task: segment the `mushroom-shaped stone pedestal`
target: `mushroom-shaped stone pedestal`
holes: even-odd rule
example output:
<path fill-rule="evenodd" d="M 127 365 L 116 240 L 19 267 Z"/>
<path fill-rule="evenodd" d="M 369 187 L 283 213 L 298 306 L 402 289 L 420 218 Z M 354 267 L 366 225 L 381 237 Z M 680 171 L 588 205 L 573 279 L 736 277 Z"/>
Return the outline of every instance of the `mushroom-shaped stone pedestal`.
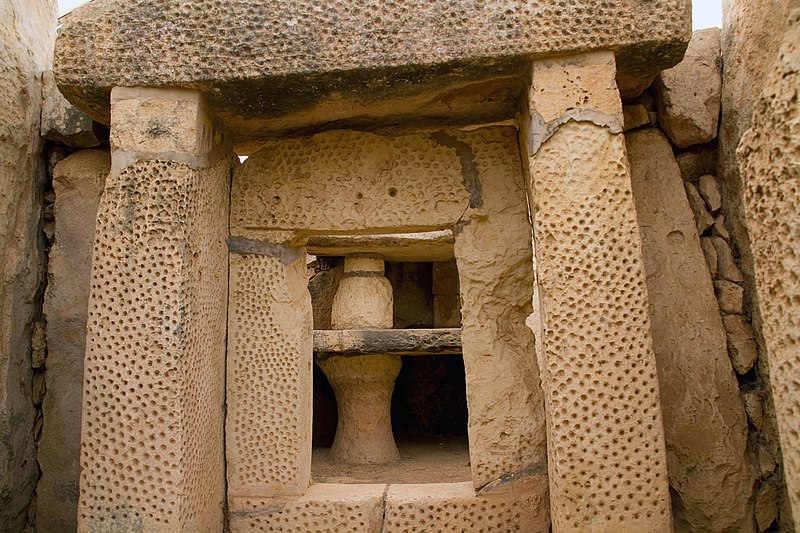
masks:
<path fill-rule="evenodd" d="M 335 391 L 339 415 L 336 436 L 330 453 L 334 462 L 366 464 L 380 464 L 400 459 L 393 435 L 391 423 L 391 401 L 394 382 L 401 368 L 401 356 L 371 354 L 356 356 L 318 356 L 317 361 Z M 391 328 L 393 323 L 393 299 L 391 285 L 384 275 L 384 260 L 375 255 L 350 255 L 345 258 L 344 274 L 333 301 L 331 322 L 333 329 L 366 328 Z"/>

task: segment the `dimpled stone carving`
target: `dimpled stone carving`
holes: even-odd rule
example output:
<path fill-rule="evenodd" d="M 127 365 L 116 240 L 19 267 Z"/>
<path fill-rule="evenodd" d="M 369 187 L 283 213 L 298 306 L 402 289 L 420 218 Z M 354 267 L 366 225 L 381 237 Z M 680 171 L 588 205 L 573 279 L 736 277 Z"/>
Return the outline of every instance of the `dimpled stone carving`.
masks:
<path fill-rule="evenodd" d="M 528 119 L 523 133 L 528 157 L 538 283 L 535 299 L 540 303 L 533 325 L 539 325 L 543 349 L 539 355 L 548 412 L 548 452 L 553 530 L 601 533 L 668 532 L 672 530 L 663 431 L 639 230 L 636 219 L 623 135 L 611 133 L 621 130 L 621 106 L 609 106 L 608 92 L 616 90 L 606 80 L 613 78 L 614 60 L 610 54 L 593 54 L 533 64 Z M 560 124 L 540 146 L 534 141 L 540 130 L 534 118 L 540 101 L 561 98 L 557 93 L 536 91 L 539 68 L 554 88 L 551 77 L 560 76 L 583 91 L 584 118 Z M 565 105 L 563 113 L 575 112 Z M 558 116 L 549 123 L 560 123 Z"/>
<path fill-rule="evenodd" d="M 228 492 L 230 496 L 300 494 L 309 486 L 311 465 L 312 341 L 311 299 L 307 289 L 308 278 L 304 253 L 287 263 L 276 257 L 230 253 L 230 295 L 228 329 L 227 417 L 226 422 Z"/>
<path fill-rule="evenodd" d="M 103 527 L 155 531 L 188 531 L 211 530 L 221 527 L 223 494 L 222 441 L 224 355 L 227 254 L 225 247 L 229 163 L 226 159 L 211 168 L 199 171 L 170 161 L 140 161 L 109 177 L 98 212 L 87 329 L 81 449 L 81 496 L 79 510 L 79 531 L 106 531 Z"/>
<path fill-rule="evenodd" d="M 800 110 L 797 103 L 800 96 L 800 9 L 792 12 L 778 56 L 757 102 L 752 128 L 745 133 L 738 149 L 747 219 L 755 265 L 756 283 L 770 370 L 770 377 L 782 446 L 787 490 L 796 527 L 800 527 L 800 388 L 797 377 L 800 373 L 800 308 L 800 226 L 796 209 L 800 203 Z"/>
<path fill-rule="evenodd" d="M 97 0 L 67 16 L 59 33 L 56 54 L 56 74 L 60 86 L 70 101 L 97 117 L 108 117 L 107 96 L 109 86 L 190 87 L 201 90 L 238 138 L 254 135 L 262 118 L 281 117 L 291 127 L 291 115 L 331 104 L 330 111 L 302 124 L 321 124 L 339 119 L 358 118 L 368 112 L 377 113 L 369 104 L 408 94 L 404 109 L 389 105 L 376 114 L 386 117 L 414 116 L 421 105 L 438 118 L 454 115 L 462 101 L 485 106 L 495 105 L 491 97 L 475 102 L 463 93 L 466 82 L 481 82 L 498 77 L 515 78 L 503 87 L 516 96 L 525 69 L 521 59 L 596 49 L 615 50 L 619 57 L 622 86 L 646 85 L 658 72 L 679 62 L 690 36 L 691 9 L 688 0 L 651 0 L 647 2 L 524 0 L 477 2 L 470 0 L 364 0 L 330 4 L 301 0 L 200 0 L 188 5 L 178 0 Z M 503 113 L 514 116 L 514 98 L 504 98 Z M 456 84 L 449 94 L 436 90 Z"/>
<path fill-rule="evenodd" d="M 438 141 L 433 134 L 414 134 L 386 136 L 350 131 L 331 131 L 305 139 L 287 139 L 271 143 L 252 156 L 237 170 L 232 191 L 232 234 L 241 234 L 254 229 L 301 229 L 312 232 L 353 231 L 369 228 L 397 231 L 418 231 L 447 228 L 458 219 L 470 203 L 470 192 L 465 182 L 464 170 L 458 151 Z"/>

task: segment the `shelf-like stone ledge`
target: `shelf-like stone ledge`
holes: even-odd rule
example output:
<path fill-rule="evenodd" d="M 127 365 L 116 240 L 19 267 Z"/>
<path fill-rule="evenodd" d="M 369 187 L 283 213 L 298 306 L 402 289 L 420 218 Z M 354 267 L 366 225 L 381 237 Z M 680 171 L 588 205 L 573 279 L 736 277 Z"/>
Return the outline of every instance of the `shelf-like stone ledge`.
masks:
<path fill-rule="evenodd" d="M 460 328 L 438 328 L 436 329 L 356 329 L 332 330 L 314 330 L 313 346 L 316 353 L 324 357 L 322 354 L 337 355 L 394 354 L 409 355 L 457 355 L 462 353 L 461 332 Z"/>

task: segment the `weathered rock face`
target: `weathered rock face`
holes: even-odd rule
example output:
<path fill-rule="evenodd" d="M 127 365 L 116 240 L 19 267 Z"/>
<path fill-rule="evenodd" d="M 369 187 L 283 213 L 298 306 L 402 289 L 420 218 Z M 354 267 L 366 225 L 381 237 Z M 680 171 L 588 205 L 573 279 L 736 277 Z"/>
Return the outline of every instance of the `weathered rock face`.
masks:
<path fill-rule="evenodd" d="M 44 311 L 47 323 L 47 394 L 43 405 L 44 423 L 40 441 L 38 459 L 42 472 L 37 488 L 37 530 L 43 533 L 64 533 L 76 530 L 79 487 L 80 429 L 86 326 L 96 212 L 103 186 L 110 169 L 110 157 L 107 151 L 85 150 L 71 155 L 56 166 L 53 182 L 55 193 L 55 239 L 49 255 L 48 268 L 48 288 L 45 296 Z"/>
<path fill-rule="evenodd" d="M 107 129 L 93 121 L 87 115 L 70 104 L 59 91 L 52 71 L 46 71 L 43 77 L 43 92 L 41 128 L 41 136 L 76 148 L 86 148 L 95 147 L 101 144 L 106 136 Z"/>
<path fill-rule="evenodd" d="M 668 467 L 676 532 L 724 531 L 753 532 L 754 477 L 746 461 L 747 421 L 726 347 L 726 336 L 690 207 L 685 195 L 680 173 L 667 140 L 658 130 L 648 129 L 626 134 L 634 198 L 642 234 L 654 347 L 656 355 L 667 448 Z"/>
<path fill-rule="evenodd" d="M 738 151 L 747 217 L 755 266 L 755 278 L 771 376 L 773 396 L 782 446 L 787 488 L 796 526 L 800 525 L 800 395 L 797 378 L 800 373 L 800 225 L 797 214 L 800 203 L 800 89 L 800 10 L 794 10 L 789 19 L 789 25 L 780 48 L 777 61 L 772 69 L 756 106 L 752 127 L 743 137 Z"/>
<path fill-rule="evenodd" d="M 200 89 L 239 142 L 286 131 L 316 127 L 336 121 L 339 127 L 372 125 L 400 118 L 421 122 L 464 121 L 479 122 L 502 117 L 513 118 L 525 73 L 524 59 L 596 49 L 615 50 L 622 92 L 642 90 L 659 71 L 679 62 L 689 37 L 691 10 L 689 0 L 652 0 L 648 2 L 606 2 L 599 0 L 566 3 L 559 0 L 479 2 L 471 0 L 402 1 L 358 0 L 343 5 L 293 0 L 234 0 L 222 3 L 211 0 L 195 1 L 189 10 L 181 0 L 103 0 L 83 6 L 66 16 L 59 34 L 56 75 L 60 88 L 72 103 L 107 124 L 109 87 L 117 86 L 178 87 Z"/>
<path fill-rule="evenodd" d="M 0 531 L 20 532 L 28 521 L 27 513 L 39 472 L 36 460 L 34 425 L 37 416 L 32 397 L 31 340 L 34 316 L 38 312 L 36 298 L 44 272 L 40 223 L 45 170 L 40 131 L 42 73 L 50 67 L 53 42 L 55 38 L 56 4 L 54 0 L 2 0 L 0 4 L 0 192 L 0 304 L 2 311 L 0 322 Z"/>
<path fill-rule="evenodd" d="M 675 145 L 682 148 L 710 141 L 716 137 L 720 107 L 721 76 L 720 31 L 716 27 L 694 32 L 683 61 L 675 67 L 663 71 L 656 79 L 655 86 L 658 96 L 658 116 L 659 124 Z"/>

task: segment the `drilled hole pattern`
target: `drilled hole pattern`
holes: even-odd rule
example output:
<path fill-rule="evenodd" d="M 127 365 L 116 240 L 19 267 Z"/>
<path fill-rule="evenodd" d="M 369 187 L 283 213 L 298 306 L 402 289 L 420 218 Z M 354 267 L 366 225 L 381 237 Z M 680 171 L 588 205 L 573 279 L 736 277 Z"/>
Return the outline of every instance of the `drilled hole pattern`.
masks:
<path fill-rule="evenodd" d="M 307 289 L 308 277 L 304 255 L 289 265 L 274 257 L 230 254 L 230 309 L 229 313 L 227 442 L 229 494 L 251 495 L 300 494 L 310 482 L 312 402 L 312 324 L 310 296 Z"/>
<path fill-rule="evenodd" d="M 250 157 L 235 173 L 232 197 L 232 232 L 237 235 L 246 229 L 301 229 L 323 231 L 364 230 L 369 228 L 392 229 L 408 231 L 449 227 L 462 215 L 471 200 L 464 183 L 461 160 L 456 150 L 437 142 L 431 134 L 386 136 L 350 131 L 334 131 L 318 134 L 309 139 L 286 139 L 269 145 Z"/>
<path fill-rule="evenodd" d="M 527 521 L 527 516 L 536 512 L 517 501 L 505 500 L 494 502 L 477 497 L 472 499 L 434 500 L 429 503 L 400 503 L 388 506 L 383 530 L 395 533 L 414 533 L 423 531 L 427 533 L 449 533 L 459 531 L 479 531 L 483 533 L 504 533 L 516 531 L 520 532 L 527 531 L 520 526 Z"/>
<path fill-rule="evenodd" d="M 739 147 L 748 228 L 755 266 L 755 277 L 770 369 L 770 378 L 780 433 L 788 494 L 796 518 L 800 512 L 800 372 L 800 223 L 797 218 L 800 200 L 800 108 L 797 103 L 800 98 L 800 73 L 797 68 L 800 57 L 800 13 L 794 11 L 773 71 L 757 104 L 752 127 L 743 137 Z"/>
<path fill-rule="evenodd" d="M 651 338 L 639 231 L 637 225 L 622 135 L 613 135 L 593 124 L 568 123 L 560 128 L 530 160 L 535 212 L 536 251 L 543 325 L 544 368 L 548 417 L 548 456 L 550 467 L 554 531 L 587 531 L 587 524 L 616 523 L 630 530 L 636 523 L 653 531 L 669 529 L 669 504 L 656 370 Z"/>
<path fill-rule="evenodd" d="M 108 179 L 98 212 L 89 308 L 82 425 L 80 522 L 88 529 L 120 528 L 141 524 L 148 530 L 212 530 L 220 527 L 224 492 L 222 441 L 227 280 L 227 219 L 229 164 L 227 160 L 207 170 L 194 170 L 173 162 L 137 162 Z"/>
<path fill-rule="evenodd" d="M 291 0 L 199 0 L 190 5 L 178 0 L 108 0 L 92 4 L 91 9 L 79 10 L 64 20 L 56 52 L 59 79 L 66 85 L 84 88 L 89 79 L 100 87 L 150 85 L 208 80 L 237 80 L 294 74 L 347 71 L 354 69 L 429 64 L 501 56 L 551 55 L 555 52 L 594 49 L 616 49 L 662 36 L 662 40 L 684 38 L 689 16 L 682 0 L 650 0 L 646 6 L 610 0 L 505 0 L 490 2 L 467 0 L 364 0 L 325 3 Z M 276 114 L 284 108 L 266 98 L 260 104 Z M 303 83 L 295 83 L 283 91 L 304 91 Z M 364 82 L 359 76 L 349 83 L 363 88 Z M 166 81 L 164 70 L 154 65 L 171 65 Z M 231 94 L 246 102 L 246 95 Z"/>

